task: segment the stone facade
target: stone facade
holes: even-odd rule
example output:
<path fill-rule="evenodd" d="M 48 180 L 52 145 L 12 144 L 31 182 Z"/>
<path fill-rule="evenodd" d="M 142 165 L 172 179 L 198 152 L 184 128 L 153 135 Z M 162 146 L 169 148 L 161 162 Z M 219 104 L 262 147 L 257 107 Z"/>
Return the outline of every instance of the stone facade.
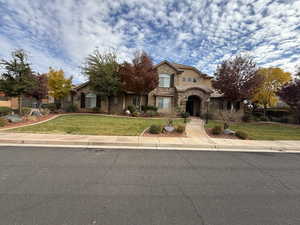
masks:
<path fill-rule="evenodd" d="M 156 66 L 159 75 L 167 77 L 167 84 L 160 85 L 147 95 L 142 97 L 142 105 L 152 105 L 158 107 L 158 112 L 165 114 L 170 114 L 174 115 L 183 112 L 188 112 L 194 116 L 202 116 L 209 112 L 216 120 L 222 117 L 225 112 L 239 118 L 243 117 L 244 111 L 241 106 L 233 110 L 233 106 L 229 111 L 225 104 L 227 104 L 225 99 L 211 96 L 214 91 L 212 87 L 212 78 L 202 73 L 193 67 L 180 64 L 171 63 L 167 61 L 163 61 Z M 120 95 L 108 98 L 107 97 L 95 100 L 95 95 L 93 101 L 95 107 L 96 102 L 100 110 L 100 112 L 116 114 L 123 113 L 129 105 L 135 105 L 137 96 L 133 93 L 121 93 Z M 90 103 L 83 106 L 82 101 L 86 101 L 84 97 L 90 96 L 93 92 L 89 89 L 88 82 L 75 88 L 75 94 L 73 97 L 74 104 L 82 111 L 91 111 L 91 108 L 87 107 Z M 92 100 L 86 100 L 90 102 Z"/>

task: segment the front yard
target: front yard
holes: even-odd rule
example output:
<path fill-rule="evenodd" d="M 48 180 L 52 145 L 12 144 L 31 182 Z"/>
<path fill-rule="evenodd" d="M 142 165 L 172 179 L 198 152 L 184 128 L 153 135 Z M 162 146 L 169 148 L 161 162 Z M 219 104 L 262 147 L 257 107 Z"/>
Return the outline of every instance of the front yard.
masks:
<path fill-rule="evenodd" d="M 236 131 L 243 131 L 247 133 L 248 133 L 250 139 L 257 140 L 300 140 L 300 126 L 298 125 L 283 124 L 275 123 L 266 123 L 258 122 L 248 123 L 244 123 L 240 122 L 242 123 L 230 123 L 230 129 Z M 219 125 L 223 126 L 224 122 L 218 121 L 210 120 L 208 124 L 204 126 L 207 128 L 212 128 L 217 125 Z"/>
<path fill-rule="evenodd" d="M 96 115 L 74 115 L 64 115 L 57 118 L 44 123 L 39 124 L 15 129 L 9 130 L 9 132 L 39 133 L 73 134 L 100 135 L 109 135 L 132 136 L 136 136 L 141 134 L 145 129 L 153 124 L 162 125 L 167 124 L 167 119 L 158 119 L 136 118 L 117 117 Z M 184 121 L 181 119 L 174 120 L 175 124 Z"/>

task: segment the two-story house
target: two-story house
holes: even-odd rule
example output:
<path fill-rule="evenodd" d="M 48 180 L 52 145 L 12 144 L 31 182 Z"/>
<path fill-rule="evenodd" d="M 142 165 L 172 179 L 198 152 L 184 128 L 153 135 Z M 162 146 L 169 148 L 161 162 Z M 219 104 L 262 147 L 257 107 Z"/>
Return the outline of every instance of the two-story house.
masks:
<path fill-rule="evenodd" d="M 146 96 L 143 96 L 142 101 L 142 105 L 154 105 L 158 107 L 158 112 L 168 114 L 176 114 L 179 112 L 188 112 L 193 116 L 200 116 L 207 112 L 207 108 L 210 100 L 215 109 L 209 113 L 213 113 L 217 110 L 228 110 L 227 103 L 222 97 L 222 96 L 215 93 L 212 87 L 212 78 L 191 66 L 173 63 L 167 61 L 163 61 L 155 66 L 157 69 L 159 76 L 159 86 L 156 88 Z M 99 108 L 101 112 L 119 113 L 123 113 L 128 106 L 129 105 L 137 105 L 138 101 L 138 97 L 133 93 L 124 92 L 120 95 L 108 98 L 104 98 L 96 95 L 89 88 L 88 81 L 74 88 L 73 91 L 72 102 L 82 111 L 90 111 L 95 107 Z"/>

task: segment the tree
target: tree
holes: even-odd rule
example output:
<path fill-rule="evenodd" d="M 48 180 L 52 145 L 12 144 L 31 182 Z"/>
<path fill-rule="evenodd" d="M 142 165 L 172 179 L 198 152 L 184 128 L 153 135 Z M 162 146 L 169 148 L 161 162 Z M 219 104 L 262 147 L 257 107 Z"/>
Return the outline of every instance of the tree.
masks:
<path fill-rule="evenodd" d="M 11 53 L 12 59 L 8 61 L 6 60 L 1 60 L 0 65 L 4 72 L 1 74 L 0 83 L 0 90 L 4 92 L 7 96 L 12 97 L 18 97 L 19 109 L 19 113 L 23 112 L 22 111 L 22 95 L 30 95 L 31 90 L 37 86 L 36 79 L 34 78 L 34 74 L 31 68 L 29 63 L 27 61 L 27 55 L 24 50 L 21 49 L 14 51 Z"/>
<path fill-rule="evenodd" d="M 30 91 L 29 95 L 33 97 L 37 100 L 39 105 L 41 104 L 41 100 L 47 97 L 48 95 L 48 83 L 47 74 L 41 74 L 43 75 L 37 74 L 39 75 L 35 75 L 34 78 L 35 79 L 37 84 L 35 88 L 34 88 Z"/>
<path fill-rule="evenodd" d="M 213 87 L 220 92 L 223 93 L 225 98 L 232 101 L 240 101 L 244 99 L 250 99 L 253 95 L 257 87 L 261 82 L 261 78 L 258 74 L 256 65 L 254 61 L 250 57 L 236 56 L 235 58 L 223 61 L 221 65 L 217 67 L 215 74 L 215 79 L 213 82 Z"/>
<path fill-rule="evenodd" d="M 91 54 L 86 58 L 86 62 L 82 69 L 84 74 L 88 77 L 90 88 L 98 95 L 102 97 L 108 97 L 110 103 L 111 97 L 117 95 L 120 91 L 119 65 L 117 62 L 117 55 L 113 52 L 109 52 L 101 54 L 98 49 Z M 111 111 L 109 103 L 108 105 L 108 111 Z"/>
<path fill-rule="evenodd" d="M 288 104 L 295 113 L 299 124 L 300 122 L 300 69 L 294 80 L 288 83 L 282 87 L 282 89 L 278 92 L 278 96 L 287 104 Z"/>
<path fill-rule="evenodd" d="M 120 72 L 122 87 L 124 90 L 129 91 L 136 93 L 139 97 L 139 106 L 141 110 L 141 96 L 146 95 L 158 86 L 158 82 L 159 80 L 157 71 L 154 67 L 152 60 L 145 52 L 137 52 L 134 58 L 131 63 L 125 62 L 120 68 Z"/>
<path fill-rule="evenodd" d="M 291 74 L 288 72 L 284 72 L 282 69 L 278 68 L 262 68 L 258 70 L 258 74 L 261 76 L 263 81 L 257 89 L 252 99 L 253 102 L 255 102 L 264 107 L 264 113 L 266 116 L 266 108 L 272 106 L 276 105 L 276 104 L 278 100 L 277 93 L 281 88 L 281 87 L 292 79 Z"/>
<path fill-rule="evenodd" d="M 55 70 L 51 68 L 50 68 L 48 73 L 47 76 L 48 81 L 49 95 L 53 97 L 54 97 L 55 100 L 58 107 L 58 109 L 61 105 L 61 100 L 70 93 L 72 86 L 72 77 L 68 79 L 69 78 L 65 78 L 64 71 L 60 69 L 61 70 Z"/>

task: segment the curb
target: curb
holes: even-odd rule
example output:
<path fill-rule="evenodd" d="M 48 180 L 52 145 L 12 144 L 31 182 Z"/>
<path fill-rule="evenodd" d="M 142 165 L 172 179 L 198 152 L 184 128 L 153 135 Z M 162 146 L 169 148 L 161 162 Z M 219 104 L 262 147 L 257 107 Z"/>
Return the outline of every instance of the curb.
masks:
<path fill-rule="evenodd" d="M 275 151 L 279 152 L 294 151 L 300 151 L 300 147 L 291 147 L 269 146 L 258 145 L 256 146 L 233 145 L 199 144 L 172 144 L 138 143 L 122 142 L 118 143 L 110 142 L 100 142 L 94 141 L 90 142 L 82 141 L 78 141 L 48 140 L 47 141 L 43 140 L 27 140 L 1 139 L 1 145 L 17 144 L 21 146 L 24 145 L 30 146 L 31 145 L 56 146 L 60 146 L 87 147 L 95 147 L 100 146 L 104 148 L 107 147 L 124 148 L 150 148 L 161 149 L 166 148 L 171 150 L 175 148 L 183 149 L 196 149 L 194 150 L 200 149 L 219 150 L 223 149 L 224 150 L 243 150 L 247 151 L 260 150 Z"/>

